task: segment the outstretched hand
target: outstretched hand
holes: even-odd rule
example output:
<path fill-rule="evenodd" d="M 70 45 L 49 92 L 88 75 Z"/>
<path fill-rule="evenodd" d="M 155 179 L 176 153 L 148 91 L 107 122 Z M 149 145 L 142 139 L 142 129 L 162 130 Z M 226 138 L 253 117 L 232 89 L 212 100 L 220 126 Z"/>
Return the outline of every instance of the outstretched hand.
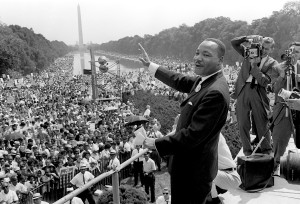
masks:
<path fill-rule="evenodd" d="M 140 43 L 137 44 L 139 45 L 141 52 L 142 50 L 142 53 L 143 57 L 138 59 L 143 63 L 143 64 L 145 67 L 149 67 L 150 63 L 150 61 L 149 57 L 147 53 Z"/>
<path fill-rule="evenodd" d="M 300 111 L 300 99 L 288 99 L 287 98 L 286 103 L 288 106 L 290 108 L 294 110 L 296 110 Z"/>
<path fill-rule="evenodd" d="M 143 143 L 144 147 L 150 149 L 155 149 L 155 139 L 153 138 L 146 137 L 146 138 Z"/>

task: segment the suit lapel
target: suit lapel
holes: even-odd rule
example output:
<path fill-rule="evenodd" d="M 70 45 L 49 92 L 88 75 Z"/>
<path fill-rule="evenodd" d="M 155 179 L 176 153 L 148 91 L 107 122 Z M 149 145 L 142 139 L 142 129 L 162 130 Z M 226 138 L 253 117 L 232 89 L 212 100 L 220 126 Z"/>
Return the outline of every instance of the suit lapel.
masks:
<path fill-rule="evenodd" d="M 207 79 L 201 84 L 201 88 L 199 92 L 195 92 L 195 89 L 198 84 L 200 78 L 195 81 L 197 82 L 195 82 L 191 91 L 187 98 L 188 99 L 186 99 L 182 102 L 180 106 L 184 106 L 189 99 L 198 93 L 199 93 L 204 89 L 218 78 L 219 78 L 224 75 L 222 74 L 224 73 L 220 72 L 212 76 Z"/>
<path fill-rule="evenodd" d="M 195 92 L 195 89 L 199 82 L 200 78 L 198 75 L 197 79 L 196 79 L 194 84 L 187 98 L 182 102 L 180 106 L 183 106 L 186 102 L 187 101 L 194 95 L 198 92 Z"/>

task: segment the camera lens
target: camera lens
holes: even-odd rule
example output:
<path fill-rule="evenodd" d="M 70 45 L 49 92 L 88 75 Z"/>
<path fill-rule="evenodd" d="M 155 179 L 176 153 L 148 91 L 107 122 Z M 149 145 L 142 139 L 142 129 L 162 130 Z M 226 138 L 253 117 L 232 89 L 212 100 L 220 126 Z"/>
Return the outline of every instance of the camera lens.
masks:
<path fill-rule="evenodd" d="M 289 150 L 288 155 L 281 157 L 280 162 L 280 176 L 285 179 L 290 183 L 295 183 L 300 184 L 300 154 L 290 151 Z"/>

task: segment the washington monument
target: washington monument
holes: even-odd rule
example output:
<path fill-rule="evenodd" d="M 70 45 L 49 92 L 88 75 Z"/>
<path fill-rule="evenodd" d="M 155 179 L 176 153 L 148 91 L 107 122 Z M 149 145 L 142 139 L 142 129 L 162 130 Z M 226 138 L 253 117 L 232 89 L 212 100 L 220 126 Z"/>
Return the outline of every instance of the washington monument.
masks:
<path fill-rule="evenodd" d="M 83 46 L 83 39 L 82 28 L 81 17 L 81 13 L 79 3 L 77 8 L 78 12 L 78 25 L 79 41 L 79 46 L 80 56 L 81 70 L 81 74 L 83 74 L 83 71 L 85 67 L 84 57 Z"/>

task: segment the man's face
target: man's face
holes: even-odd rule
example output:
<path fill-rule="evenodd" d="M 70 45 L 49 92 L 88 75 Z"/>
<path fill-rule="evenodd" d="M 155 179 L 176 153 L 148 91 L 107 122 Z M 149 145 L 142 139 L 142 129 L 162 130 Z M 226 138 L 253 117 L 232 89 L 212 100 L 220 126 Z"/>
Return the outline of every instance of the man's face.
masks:
<path fill-rule="evenodd" d="M 194 61 L 195 65 L 194 70 L 195 74 L 203 76 L 207 76 L 214 73 L 220 69 L 220 66 L 223 60 L 223 57 L 219 57 L 218 54 L 218 46 L 215 42 L 207 41 L 203 41 L 199 46 L 197 49 L 194 57 Z"/>
<path fill-rule="evenodd" d="M 273 44 L 271 43 L 267 43 L 263 42 L 262 47 L 262 57 L 264 57 L 271 54 L 273 51 Z"/>
<path fill-rule="evenodd" d="M 293 52 L 295 57 L 295 60 L 300 60 L 300 46 L 293 46 L 294 50 Z"/>
<path fill-rule="evenodd" d="M 80 169 L 80 171 L 83 175 L 85 173 L 86 169 Z"/>
<path fill-rule="evenodd" d="M 5 172 L 9 172 L 10 171 L 10 167 L 9 166 L 5 166 L 4 170 L 5 168 Z"/>
<path fill-rule="evenodd" d="M 16 186 L 18 182 L 16 181 L 18 180 L 13 180 L 12 183 L 15 187 Z"/>

